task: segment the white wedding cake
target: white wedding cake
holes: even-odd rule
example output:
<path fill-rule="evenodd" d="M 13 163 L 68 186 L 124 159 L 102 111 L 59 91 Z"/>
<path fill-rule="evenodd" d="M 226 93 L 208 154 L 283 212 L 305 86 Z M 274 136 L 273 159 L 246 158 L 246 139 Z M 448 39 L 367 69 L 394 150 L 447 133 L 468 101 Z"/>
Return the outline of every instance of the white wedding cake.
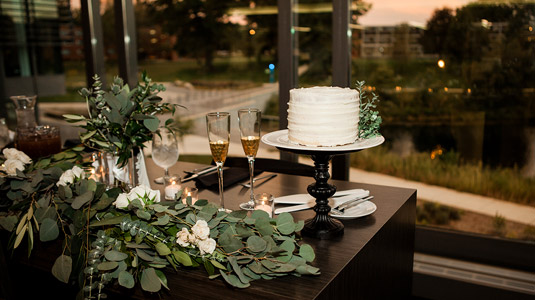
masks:
<path fill-rule="evenodd" d="M 311 88 L 300 88 L 290 90 L 290 97 L 288 113 L 288 137 L 291 142 L 306 146 L 327 147 L 343 145 L 352 143 L 356 141 L 358 132 L 359 114 L 359 91 L 348 88 L 332 87 L 313 87 Z"/>

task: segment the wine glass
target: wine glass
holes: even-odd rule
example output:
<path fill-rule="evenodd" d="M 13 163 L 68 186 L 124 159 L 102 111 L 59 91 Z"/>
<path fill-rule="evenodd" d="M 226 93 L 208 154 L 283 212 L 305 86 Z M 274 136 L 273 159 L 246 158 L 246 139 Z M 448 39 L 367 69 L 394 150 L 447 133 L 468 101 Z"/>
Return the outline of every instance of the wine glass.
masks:
<path fill-rule="evenodd" d="M 248 161 L 250 177 L 250 198 L 248 202 L 242 203 L 240 204 L 240 208 L 246 210 L 255 210 L 254 185 L 253 186 L 254 167 L 254 162 L 259 147 L 260 137 L 261 112 L 257 109 L 249 108 L 247 109 L 242 109 L 238 111 L 238 117 L 241 141 L 244 151 Z"/>
<path fill-rule="evenodd" d="M 152 144 L 152 158 L 154 163 L 165 170 L 165 176 L 169 176 L 168 168 L 176 164 L 179 156 L 178 140 L 174 132 L 166 127 L 160 127 L 153 133 Z M 157 179 L 154 181 L 163 183 L 163 177 Z"/>
<path fill-rule="evenodd" d="M 206 120 L 208 137 L 211 153 L 218 170 L 218 176 L 220 203 L 221 209 L 224 210 L 223 181 L 223 165 L 226 159 L 228 151 L 230 139 L 230 114 L 227 112 L 215 112 L 206 114 Z"/>

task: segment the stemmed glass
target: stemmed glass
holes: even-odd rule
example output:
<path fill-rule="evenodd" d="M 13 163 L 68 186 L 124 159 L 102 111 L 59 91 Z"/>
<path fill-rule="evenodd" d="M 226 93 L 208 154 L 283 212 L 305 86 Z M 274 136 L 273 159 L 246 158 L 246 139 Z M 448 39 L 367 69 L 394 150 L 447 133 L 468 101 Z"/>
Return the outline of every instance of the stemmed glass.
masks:
<path fill-rule="evenodd" d="M 165 170 L 165 176 L 169 175 L 168 171 L 169 167 L 170 167 L 177 163 L 179 156 L 178 140 L 174 132 L 166 127 L 160 127 L 153 133 L 152 144 L 152 158 L 156 165 L 157 165 Z M 155 182 L 164 182 L 163 177 L 161 178 L 157 178 Z"/>
<path fill-rule="evenodd" d="M 218 170 L 218 176 L 220 203 L 221 208 L 224 210 L 223 181 L 223 165 L 226 159 L 228 151 L 230 139 L 230 114 L 227 112 L 215 112 L 206 114 L 206 120 L 208 137 L 211 153 Z"/>
<path fill-rule="evenodd" d="M 254 165 L 255 158 L 259 147 L 260 137 L 261 112 L 257 109 L 249 108 L 247 109 L 242 109 L 238 111 L 238 117 L 241 140 L 242 145 L 249 164 L 250 182 L 250 198 L 248 202 L 242 203 L 240 204 L 240 208 L 246 210 L 255 210 L 254 185 L 253 186 Z"/>

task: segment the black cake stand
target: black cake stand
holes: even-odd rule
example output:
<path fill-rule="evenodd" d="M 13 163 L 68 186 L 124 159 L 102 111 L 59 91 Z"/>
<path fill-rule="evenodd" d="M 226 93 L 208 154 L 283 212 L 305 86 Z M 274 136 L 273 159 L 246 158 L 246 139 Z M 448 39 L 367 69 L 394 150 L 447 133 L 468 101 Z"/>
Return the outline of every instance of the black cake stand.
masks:
<path fill-rule="evenodd" d="M 314 178 L 316 181 L 307 187 L 307 192 L 316 199 L 316 205 L 313 207 L 316 214 L 314 218 L 306 220 L 301 233 L 306 236 L 322 239 L 329 239 L 343 235 L 344 227 L 342 223 L 328 215 L 331 209 L 328 199 L 334 195 L 336 191 L 336 187 L 328 182 L 330 177 L 329 170 L 329 163 L 333 156 L 346 154 L 359 151 L 377 146 L 384 142 L 384 137 L 380 136 L 368 139 L 359 140 L 352 144 L 332 147 L 312 147 L 295 144 L 289 141 L 288 136 L 288 129 L 272 132 L 267 134 L 262 137 L 262 142 L 268 145 L 273 146 L 281 150 L 310 156 L 314 162 L 315 171 Z"/>

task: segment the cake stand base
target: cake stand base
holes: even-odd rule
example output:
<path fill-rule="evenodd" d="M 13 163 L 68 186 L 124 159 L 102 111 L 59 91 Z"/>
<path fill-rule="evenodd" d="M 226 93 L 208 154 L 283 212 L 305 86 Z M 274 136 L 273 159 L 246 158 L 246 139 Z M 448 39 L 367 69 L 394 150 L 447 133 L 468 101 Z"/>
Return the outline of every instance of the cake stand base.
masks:
<path fill-rule="evenodd" d="M 337 237 L 342 236 L 344 232 L 344 228 L 343 224 L 339 221 L 328 216 L 322 215 L 316 215 L 316 217 L 312 219 L 306 220 L 304 227 L 300 233 L 304 236 L 311 237 L 321 239 L 331 239 Z"/>

